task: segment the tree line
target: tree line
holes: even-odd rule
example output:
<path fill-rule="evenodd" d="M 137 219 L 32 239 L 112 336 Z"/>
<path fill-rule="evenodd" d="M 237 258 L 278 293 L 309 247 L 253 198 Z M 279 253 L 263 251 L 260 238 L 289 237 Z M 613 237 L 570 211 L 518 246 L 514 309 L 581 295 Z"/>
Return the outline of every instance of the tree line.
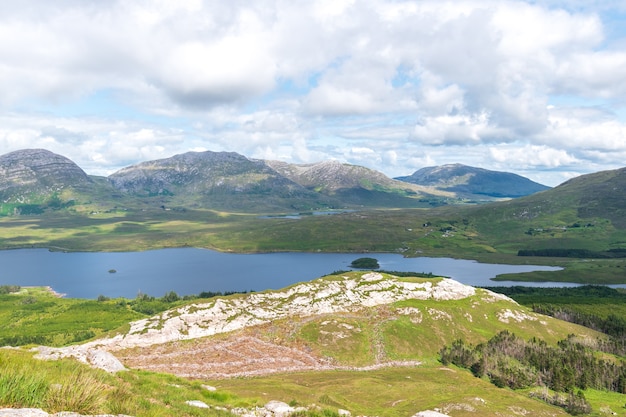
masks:
<path fill-rule="evenodd" d="M 468 369 L 477 377 L 487 377 L 495 386 L 516 389 L 543 386 L 555 391 L 569 394 L 564 401 L 561 396 L 552 397 L 554 403 L 562 406 L 571 414 L 583 414 L 589 407 L 581 391 L 589 388 L 622 393 L 626 393 L 626 364 L 622 361 L 598 358 L 593 350 L 577 341 L 575 337 L 571 335 L 566 339 L 559 341 L 557 346 L 549 346 L 545 341 L 535 338 L 524 340 L 505 330 L 496 335 L 487 342 L 474 346 L 459 339 L 448 346 L 443 347 L 440 351 L 440 359 L 443 364 L 452 364 Z"/>
<path fill-rule="evenodd" d="M 606 334 L 608 338 L 595 340 L 594 349 L 607 353 L 626 357 L 626 317 L 622 314 L 609 314 L 605 316 L 597 313 L 593 306 L 598 305 L 616 306 L 626 304 L 626 293 L 610 287 L 595 285 L 586 285 L 577 287 L 570 287 L 539 288 L 518 286 L 508 287 L 485 287 L 491 290 L 507 295 L 521 304 L 531 307 L 534 312 L 551 316 L 562 320 L 581 325 Z M 585 306 L 585 311 L 582 311 L 581 306 Z"/>

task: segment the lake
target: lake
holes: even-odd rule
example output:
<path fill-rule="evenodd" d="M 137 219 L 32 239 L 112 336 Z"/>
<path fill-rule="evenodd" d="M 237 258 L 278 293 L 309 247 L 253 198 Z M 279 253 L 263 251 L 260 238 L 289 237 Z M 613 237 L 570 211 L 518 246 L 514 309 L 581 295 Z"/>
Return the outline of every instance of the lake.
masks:
<path fill-rule="evenodd" d="M 521 265 L 486 264 L 468 260 L 420 257 L 416 258 L 405 258 L 398 254 L 382 253 L 358 254 L 296 253 L 244 254 L 223 253 L 204 249 L 180 248 L 137 252 L 110 253 L 106 252 L 89 253 L 81 252 L 70 253 L 54 252 L 44 249 L 27 249 L 0 251 L 0 285 L 11 284 L 26 286 L 51 286 L 55 291 L 77 298 L 95 298 L 99 296 L 135 298 L 139 292 L 159 297 L 170 291 L 174 291 L 181 295 L 197 294 L 203 291 L 237 291 L 278 289 L 300 282 L 311 280 L 338 270 L 349 270 L 351 261 L 363 256 L 377 258 L 383 270 L 422 272 L 451 277 L 463 283 L 475 286 L 506 285 L 549 286 L 570 286 L 575 284 L 500 282 L 489 281 L 498 274 L 539 270 L 558 270 L 556 267 Z"/>

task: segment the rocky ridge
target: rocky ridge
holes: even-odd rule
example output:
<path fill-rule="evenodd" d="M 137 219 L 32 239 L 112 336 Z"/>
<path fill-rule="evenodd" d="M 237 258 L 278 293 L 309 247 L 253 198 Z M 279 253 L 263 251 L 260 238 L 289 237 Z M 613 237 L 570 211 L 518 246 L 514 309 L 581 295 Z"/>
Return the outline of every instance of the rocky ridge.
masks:
<path fill-rule="evenodd" d="M 316 316 L 333 313 L 355 312 L 367 307 L 379 306 L 410 299 L 433 300 L 455 300 L 470 297 L 476 294 L 477 289 L 447 278 L 436 280 L 404 280 L 374 272 L 369 272 L 356 275 L 325 278 L 292 286 L 282 291 L 273 291 L 220 298 L 204 303 L 195 303 L 161 313 L 152 317 L 132 322 L 127 333 L 108 338 L 100 339 L 81 345 L 60 348 L 38 347 L 38 357 L 53 359 L 64 357 L 73 357 L 85 363 L 114 373 L 124 368 L 113 353 L 128 348 L 161 345 L 170 342 L 202 338 L 260 325 L 284 318 Z M 509 298 L 484 290 L 484 301 L 491 302 L 506 299 L 513 303 Z M 415 315 L 411 309 L 400 309 L 401 313 L 408 316 Z"/>
<path fill-rule="evenodd" d="M 194 339 L 237 330 L 270 322 L 274 320 L 295 316 L 303 317 L 341 312 L 347 312 L 408 299 L 421 299 L 450 300 L 464 298 L 474 295 L 476 289 L 450 279 L 442 279 L 438 282 L 427 281 L 421 282 L 404 281 L 397 278 L 385 278 L 381 273 L 364 273 L 359 279 L 344 277 L 340 280 L 327 280 L 323 279 L 296 285 L 283 291 L 254 293 L 242 297 L 220 298 L 208 303 L 188 305 L 177 309 L 167 311 L 159 315 L 133 322 L 127 334 L 92 342 L 94 347 L 101 347 L 111 351 L 140 346 L 146 346 L 179 340 Z"/>
<path fill-rule="evenodd" d="M 343 340 L 344 332 L 359 331 L 348 326 L 348 320 L 374 310 L 381 312 L 386 319 L 404 316 L 414 323 L 421 323 L 428 319 L 447 322 L 452 319 L 446 311 L 440 309 L 433 301 L 462 300 L 470 298 L 472 307 L 494 303 L 496 319 L 501 323 L 539 321 L 540 317 L 522 308 L 518 310 L 514 301 L 499 294 L 465 285 L 451 279 L 404 279 L 376 272 L 352 272 L 347 274 L 335 275 L 292 286 L 283 290 L 223 297 L 170 310 L 156 316 L 131 323 L 131 329 L 125 334 L 94 341 L 81 345 L 62 348 L 39 347 L 37 356 L 42 359 L 57 359 L 63 357 L 73 357 L 92 366 L 115 372 L 125 369 L 118 357 L 131 368 L 170 373 L 184 377 L 208 379 L 225 377 L 259 375 L 269 372 L 282 372 L 329 369 L 367 370 L 390 366 L 395 368 L 421 365 L 416 361 L 394 362 L 384 357 L 378 358 L 370 365 L 359 368 L 336 365 L 331 358 L 317 357 L 309 351 L 292 345 L 282 345 L 262 336 L 278 322 L 299 325 L 293 320 L 283 320 L 294 316 L 300 324 L 311 321 L 334 328 L 336 340 Z M 193 407 L 210 408 L 244 417 L 284 417 L 302 411 L 276 400 L 254 408 L 226 408 L 208 405 L 200 401 L 190 399 L 187 404 Z M 136 362 L 144 352 L 153 361 L 157 358 L 170 367 L 161 369 Z M 7 416 L 18 417 L 50 417 L 39 410 L 31 411 L 10 410 Z M 447 417 L 448 408 L 420 411 L 413 417 Z M 425 300 L 427 306 L 397 305 L 388 305 L 405 300 Z M 220 364 L 230 368 L 239 367 L 242 372 L 218 375 Z M 81 417 L 76 414 L 59 414 L 52 417 Z M 339 409 L 339 415 L 349 417 L 351 412 Z M 205 365 L 213 373 L 205 373 L 199 367 Z M 218 338 L 204 337 L 218 334 L 224 334 Z M 209 357 L 212 351 L 216 352 L 215 360 Z M 188 375 L 185 366 L 193 370 Z M 375 342 L 371 348 L 378 350 Z M 471 315 L 466 319 L 472 323 Z"/>
<path fill-rule="evenodd" d="M 190 152 L 163 159 L 144 162 L 121 169 L 108 177 L 113 186 L 120 191 L 152 195 L 165 194 L 183 191 L 193 193 L 204 193 L 212 191 L 233 192 L 241 193 L 263 185 L 295 191 L 300 187 L 286 180 L 270 168 L 262 161 L 250 159 L 233 152 L 207 152 Z"/>

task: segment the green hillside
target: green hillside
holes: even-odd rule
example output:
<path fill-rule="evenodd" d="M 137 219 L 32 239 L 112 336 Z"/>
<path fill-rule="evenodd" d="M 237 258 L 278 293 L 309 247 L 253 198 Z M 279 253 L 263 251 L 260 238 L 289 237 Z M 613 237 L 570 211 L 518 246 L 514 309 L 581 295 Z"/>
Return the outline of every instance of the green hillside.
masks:
<path fill-rule="evenodd" d="M 277 291 L 199 300 L 176 301 L 172 309 L 128 326 L 122 323 L 132 317 L 132 300 L 65 300 L 34 290 L 5 296 L 2 303 L 22 303 L 20 328 L 29 335 L 48 331 L 41 321 L 31 320 L 45 311 L 47 322 L 67 323 L 68 333 L 96 327 L 108 318 L 121 326 L 115 331 L 107 330 L 109 336 L 119 334 L 123 338 L 100 338 L 96 345 L 109 349 L 132 370 L 112 375 L 65 358 L 59 362 L 40 362 L 26 349 L 0 349 L 0 407 L 38 407 L 51 412 L 70 409 L 85 414 L 105 413 L 144 416 L 222 416 L 237 408 L 254 409 L 274 400 L 304 408 L 296 415 L 333 417 L 348 409 L 353 415 L 410 416 L 422 410 L 437 410 L 451 416 L 487 416 L 518 415 L 551 416 L 567 415 L 564 411 L 535 397 L 536 389 L 513 390 L 496 386 L 486 378 L 476 378 L 469 370 L 441 363 L 439 351 L 458 340 L 474 345 L 485 342 L 505 330 L 524 340 L 541 340 L 553 348 L 572 335 L 589 343 L 603 335 L 587 328 L 533 313 L 530 309 L 491 292 L 436 278 L 402 278 L 364 271 L 330 276 Z M 626 400 L 624 394 L 588 390 L 584 393 L 595 417 L 610 410 L 618 413 Z M 15 318 L 8 314 L 0 314 L 0 328 L 5 329 Z M 73 311 L 81 311 L 81 324 L 67 321 Z M 209 405 L 206 409 L 194 408 L 186 403 L 192 399 Z M 171 342 L 148 342 L 161 339 L 158 334 L 174 336 Z M 225 330 L 202 338 L 199 330 L 211 333 L 211 328 Z M 227 330 L 234 322 L 250 323 L 236 330 Z M 86 345 L 73 345 L 68 352 L 78 352 Z M 209 311 L 222 311 L 220 319 L 215 315 Z M 131 314 L 123 320 L 120 310 Z M 115 346 L 134 346 L 121 350 Z"/>

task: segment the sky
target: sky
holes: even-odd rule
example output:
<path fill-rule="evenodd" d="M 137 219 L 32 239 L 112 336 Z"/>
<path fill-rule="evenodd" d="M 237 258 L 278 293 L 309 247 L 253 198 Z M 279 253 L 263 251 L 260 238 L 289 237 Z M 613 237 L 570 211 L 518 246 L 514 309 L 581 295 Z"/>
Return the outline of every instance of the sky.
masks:
<path fill-rule="evenodd" d="M 381 171 L 390 177 L 409 175 L 423 167 L 457 163 L 499 171 L 513 172 L 552 187 L 574 176 L 626 166 L 626 2 L 609 0 L 472 1 L 332 0 L 178 1 L 22 0 L 0 4 L 0 154 L 27 148 L 43 148 L 70 158 L 91 175 L 108 175 L 125 166 L 191 151 L 237 152 L 248 157 L 302 164 L 332 159 Z"/>

